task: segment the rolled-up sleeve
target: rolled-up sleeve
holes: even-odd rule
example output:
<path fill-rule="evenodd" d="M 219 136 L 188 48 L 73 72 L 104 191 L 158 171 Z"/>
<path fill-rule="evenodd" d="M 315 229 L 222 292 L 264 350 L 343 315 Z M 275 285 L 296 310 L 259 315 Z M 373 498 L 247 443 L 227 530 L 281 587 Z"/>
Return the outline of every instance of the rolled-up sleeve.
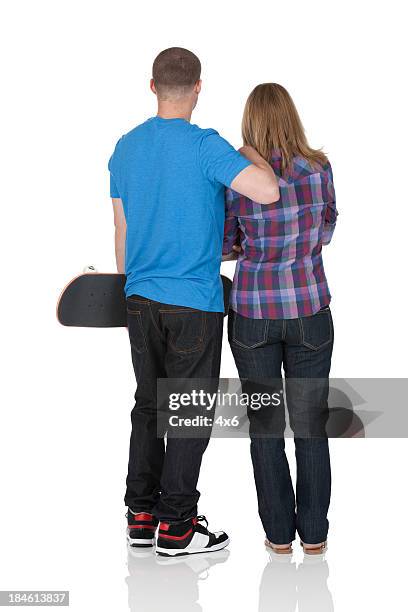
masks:
<path fill-rule="evenodd" d="M 240 231 L 238 219 L 233 212 L 233 206 L 234 198 L 238 196 L 234 191 L 228 188 L 225 192 L 225 219 L 224 232 L 223 249 L 222 254 L 226 255 L 232 252 L 232 247 L 240 243 Z"/>
<path fill-rule="evenodd" d="M 327 204 L 325 212 L 324 224 L 322 241 L 324 246 L 325 245 L 329 244 L 332 238 L 336 226 L 338 214 L 336 204 L 336 200 L 332 170 L 329 163 L 326 172 L 326 193 L 327 195 L 326 200 Z"/>

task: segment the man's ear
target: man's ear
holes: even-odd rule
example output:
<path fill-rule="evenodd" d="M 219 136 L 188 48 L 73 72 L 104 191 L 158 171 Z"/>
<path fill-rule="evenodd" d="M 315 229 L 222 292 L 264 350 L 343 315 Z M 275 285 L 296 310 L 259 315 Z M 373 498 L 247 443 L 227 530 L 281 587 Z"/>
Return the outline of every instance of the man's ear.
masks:
<path fill-rule="evenodd" d="M 197 81 L 194 88 L 194 92 L 198 95 L 201 91 L 202 81 L 201 79 Z"/>
<path fill-rule="evenodd" d="M 155 85 L 154 80 L 155 79 L 151 78 L 150 83 L 150 88 L 152 92 L 156 95 L 157 95 L 157 91 Z"/>

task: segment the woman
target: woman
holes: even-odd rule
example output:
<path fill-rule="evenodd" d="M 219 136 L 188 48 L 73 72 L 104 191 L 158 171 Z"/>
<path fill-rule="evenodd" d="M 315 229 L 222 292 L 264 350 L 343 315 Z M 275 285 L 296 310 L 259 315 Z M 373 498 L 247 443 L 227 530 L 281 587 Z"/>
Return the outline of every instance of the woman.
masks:
<path fill-rule="evenodd" d="M 288 92 L 279 84 L 267 83 L 256 86 L 250 95 L 245 106 L 242 127 L 244 144 L 254 147 L 272 166 L 279 179 L 280 200 L 270 205 L 258 204 L 228 189 L 226 196 L 226 220 L 223 253 L 240 250 L 234 278 L 229 323 L 229 339 L 240 378 L 247 380 L 281 380 L 282 366 L 285 374 L 287 404 L 296 447 L 297 477 L 295 497 L 286 456 L 282 424 L 277 433 L 265 435 L 265 420 L 256 415 L 261 435 L 254 434 L 254 416 L 251 425 L 251 450 L 260 515 L 267 537 L 266 544 L 278 553 L 292 553 L 291 543 L 298 531 L 304 551 L 310 555 L 325 551 L 328 527 L 327 514 L 330 498 L 331 478 L 328 442 L 325 432 L 327 413 L 328 382 L 333 344 L 333 325 L 329 304 L 331 299 L 322 263 L 322 245 L 330 243 L 337 215 L 331 166 L 324 153 L 309 146 L 298 113 Z"/>

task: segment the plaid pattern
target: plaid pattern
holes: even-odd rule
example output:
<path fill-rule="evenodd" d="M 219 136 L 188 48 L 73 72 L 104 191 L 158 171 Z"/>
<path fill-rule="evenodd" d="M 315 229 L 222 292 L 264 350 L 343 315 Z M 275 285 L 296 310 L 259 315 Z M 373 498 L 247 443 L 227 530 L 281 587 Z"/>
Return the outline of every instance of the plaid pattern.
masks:
<path fill-rule="evenodd" d="M 329 304 L 331 298 L 324 271 L 322 257 L 322 246 L 330 242 L 336 223 L 337 214 L 332 172 L 330 164 L 317 168 L 312 166 L 303 158 L 295 156 L 291 172 L 281 173 L 281 155 L 276 150 L 272 156 L 271 163 L 279 179 L 280 201 L 265 206 L 254 202 L 230 189 L 226 193 L 226 215 L 223 254 L 230 253 L 234 244 L 240 244 L 242 248 L 237 263 L 231 296 L 231 306 L 233 310 L 246 317 L 258 319 L 291 319 L 315 314 L 319 309 Z"/>

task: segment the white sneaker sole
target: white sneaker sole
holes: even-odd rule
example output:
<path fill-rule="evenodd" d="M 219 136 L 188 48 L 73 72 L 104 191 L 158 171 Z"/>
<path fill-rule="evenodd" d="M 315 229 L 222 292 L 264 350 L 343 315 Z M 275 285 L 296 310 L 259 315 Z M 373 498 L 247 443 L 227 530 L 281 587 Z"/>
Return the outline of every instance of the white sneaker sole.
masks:
<path fill-rule="evenodd" d="M 163 547 L 156 546 L 156 552 L 158 555 L 170 557 L 180 556 L 212 552 L 216 551 L 221 550 L 228 546 L 230 542 L 229 538 L 220 543 L 215 544 L 210 547 L 196 548 L 176 549 L 161 548 Z"/>
<path fill-rule="evenodd" d="M 155 538 L 150 539 L 142 538 L 139 539 L 135 538 L 131 538 L 128 534 L 127 537 L 127 541 L 130 546 L 144 548 L 144 547 L 148 548 L 152 548 L 155 544 Z"/>

